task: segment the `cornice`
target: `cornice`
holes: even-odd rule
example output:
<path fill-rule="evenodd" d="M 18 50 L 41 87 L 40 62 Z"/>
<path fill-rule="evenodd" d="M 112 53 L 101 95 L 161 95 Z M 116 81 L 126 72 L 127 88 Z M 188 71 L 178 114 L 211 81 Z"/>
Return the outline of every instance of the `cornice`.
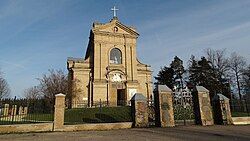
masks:
<path fill-rule="evenodd" d="M 123 37 L 127 38 L 136 39 L 139 37 L 134 35 L 129 34 L 115 33 L 102 31 L 98 31 L 92 30 L 92 32 L 96 35 L 100 35 L 114 37 L 116 37 L 125 38 Z"/>
<path fill-rule="evenodd" d="M 115 42 L 107 41 L 99 40 L 95 40 L 94 43 L 100 43 L 105 44 L 109 44 L 122 45 L 132 46 L 136 46 L 136 44 L 134 43 L 128 43 L 124 44 L 124 42 Z"/>

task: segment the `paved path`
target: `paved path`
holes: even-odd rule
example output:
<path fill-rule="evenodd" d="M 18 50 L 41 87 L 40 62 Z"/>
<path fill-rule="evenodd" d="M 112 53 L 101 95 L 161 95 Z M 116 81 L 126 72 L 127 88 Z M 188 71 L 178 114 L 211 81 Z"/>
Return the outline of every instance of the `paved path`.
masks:
<path fill-rule="evenodd" d="M 172 128 L 137 128 L 122 130 L 100 131 L 91 131 L 69 132 L 61 132 L 39 133 L 35 133 L 13 134 L 4 134 L 0 135 L 0 141 L 120 141 L 118 140 L 125 141 L 160 141 L 164 140 L 171 141 L 250 141 L 250 125 L 248 126 L 211 126 L 207 127 L 197 126 L 180 126 Z"/>

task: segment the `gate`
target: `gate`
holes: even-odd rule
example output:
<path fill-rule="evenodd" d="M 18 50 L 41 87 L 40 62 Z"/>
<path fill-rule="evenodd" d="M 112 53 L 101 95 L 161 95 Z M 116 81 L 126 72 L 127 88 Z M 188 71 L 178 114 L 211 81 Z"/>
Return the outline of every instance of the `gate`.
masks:
<path fill-rule="evenodd" d="M 192 95 L 191 91 L 188 89 L 184 89 L 180 91 L 174 91 L 173 94 L 173 103 L 174 113 L 175 125 L 191 125 L 195 124 L 194 107 Z"/>
<path fill-rule="evenodd" d="M 148 103 L 148 120 L 149 126 L 152 126 L 150 127 L 155 126 L 155 119 L 156 121 L 155 116 L 155 106 L 153 101 L 151 100 L 149 100 Z"/>

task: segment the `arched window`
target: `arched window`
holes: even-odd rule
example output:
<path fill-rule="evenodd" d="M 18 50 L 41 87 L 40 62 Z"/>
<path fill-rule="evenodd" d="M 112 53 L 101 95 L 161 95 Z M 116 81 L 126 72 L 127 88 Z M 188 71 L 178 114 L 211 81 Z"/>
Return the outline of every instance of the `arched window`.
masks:
<path fill-rule="evenodd" d="M 117 48 L 113 48 L 110 52 L 110 63 L 113 64 L 121 64 L 122 62 L 122 56 L 121 51 Z"/>

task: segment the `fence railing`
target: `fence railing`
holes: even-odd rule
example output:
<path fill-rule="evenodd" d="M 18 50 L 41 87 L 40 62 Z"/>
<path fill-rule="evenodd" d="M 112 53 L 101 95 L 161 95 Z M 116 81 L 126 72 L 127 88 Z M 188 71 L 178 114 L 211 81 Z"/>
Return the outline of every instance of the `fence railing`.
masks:
<path fill-rule="evenodd" d="M 105 101 L 100 100 L 98 101 L 94 101 L 90 103 L 91 102 L 85 101 L 74 101 L 67 105 L 66 104 L 66 108 L 84 108 L 93 107 L 91 108 L 100 107 L 107 107 L 122 106 L 129 106 L 131 105 L 131 101 L 121 100 L 115 102 Z"/>
<path fill-rule="evenodd" d="M 233 117 L 240 117 L 244 116 L 242 117 L 249 116 L 250 118 L 250 100 L 231 100 L 230 103 L 231 112 Z"/>
<path fill-rule="evenodd" d="M 44 99 L 3 99 L 1 100 L 0 101 L 0 125 L 18 124 L 33 123 L 37 123 L 52 122 L 53 120 L 53 110 L 50 110 L 46 105 L 46 100 Z"/>
<path fill-rule="evenodd" d="M 92 107 L 89 107 L 87 101 L 82 101 L 80 102 L 73 102 L 71 108 L 66 108 L 65 113 L 64 123 L 67 124 L 74 124 L 93 123 L 109 123 L 124 122 L 128 122 L 132 121 L 131 112 L 131 106 L 129 106 L 129 102 L 125 101 L 120 101 L 121 106 L 114 106 L 119 104 L 118 103 L 112 103 L 105 101 L 96 101 L 92 103 Z"/>

